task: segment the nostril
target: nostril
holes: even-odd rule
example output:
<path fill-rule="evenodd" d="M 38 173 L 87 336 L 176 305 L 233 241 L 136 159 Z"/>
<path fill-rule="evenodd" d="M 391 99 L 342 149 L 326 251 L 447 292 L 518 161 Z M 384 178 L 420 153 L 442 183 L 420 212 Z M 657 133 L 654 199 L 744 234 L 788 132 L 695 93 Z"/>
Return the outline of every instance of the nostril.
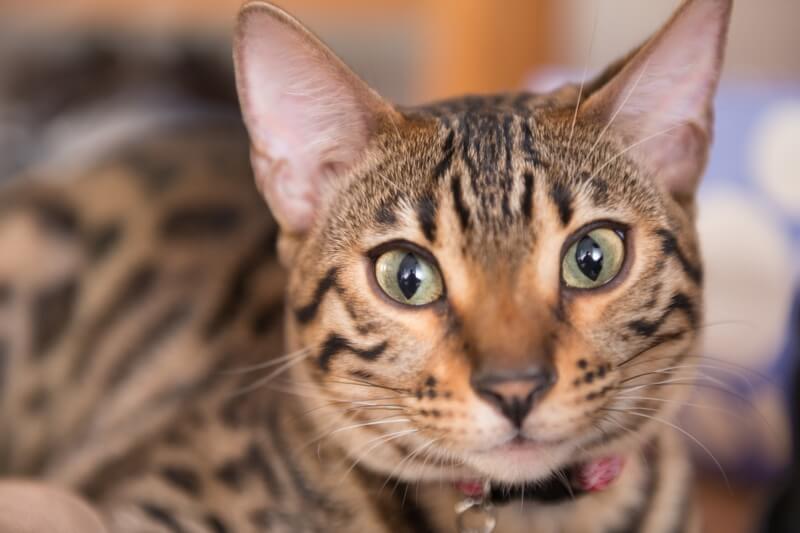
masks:
<path fill-rule="evenodd" d="M 534 392 L 531 392 L 524 396 L 510 395 L 505 395 L 498 393 L 491 389 L 478 389 L 477 392 L 479 396 L 498 410 L 502 414 L 514 423 L 517 427 L 521 427 L 523 421 L 533 407 Z"/>
<path fill-rule="evenodd" d="M 489 372 L 480 372 L 473 376 L 472 385 L 477 395 L 497 409 L 519 428 L 537 401 L 556 382 L 555 373 L 550 367 L 536 367 L 519 371 L 504 370 Z"/>

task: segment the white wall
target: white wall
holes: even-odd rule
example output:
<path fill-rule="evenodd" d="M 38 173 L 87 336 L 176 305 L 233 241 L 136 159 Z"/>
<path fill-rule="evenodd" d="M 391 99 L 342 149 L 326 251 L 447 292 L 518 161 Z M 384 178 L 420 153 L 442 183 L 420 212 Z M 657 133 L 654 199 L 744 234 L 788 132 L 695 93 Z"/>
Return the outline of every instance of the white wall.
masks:
<path fill-rule="evenodd" d="M 582 70 L 591 44 L 590 70 L 599 68 L 639 43 L 667 19 L 681 1 L 675 0 L 557 0 L 560 5 L 553 22 L 556 29 L 554 52 L 557 60 Z M 738 77 L 800 78 L 800 0 L 735 0 L 726 67 L 726 75 Z M 596 19 L 597 27 L 593 42 L 591 38 Z"/>

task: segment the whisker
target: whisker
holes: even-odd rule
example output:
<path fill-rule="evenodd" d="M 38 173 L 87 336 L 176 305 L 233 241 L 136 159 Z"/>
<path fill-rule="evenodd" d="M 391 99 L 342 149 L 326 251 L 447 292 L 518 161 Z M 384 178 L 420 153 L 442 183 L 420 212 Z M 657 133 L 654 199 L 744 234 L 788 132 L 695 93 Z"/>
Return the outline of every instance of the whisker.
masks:
<path fill-rule="evenodd" d="M 410 412 L 412 411 L 409 407 L 399 404 L 387 404 L 365 405 L 357 404 L 346 409 L 345 412 L 349 412 L 365 410 L 365 411 L 376 410 L 398 410 Z"/>
<path fill-rule="evenodd" d="M 328 408 L 341 408 L 343 404 L 350 404 L 353 406 L 345 409 L 345 411 L 361 409 L 381 408 L 385 409 L 389 408 L 396 409 L 409 409 L 401 404 L 383 404 L 369 403 L 372 402 L 397 399 L 394 397 L 383 397 L 381 398 L 371 398 L 368 400 L 353 400 L 343 399 L 333 400 L 324 405 L 315 407 L 302 412 L 301 415 L 307 415 L 320 410 Z"/>
<path fill-rule="evenodd" d="M 583 167 L 596 148 L 607 131 L 611 126 L 619 114 L 625 106 L 638 86 L 649 65 L 649 59 L 644 65 L 638 76 L 623 100 L 614 112 L 605 126 L 598 135 L 597 138 L 582 162 L 579 167 Z"/>
<path fill-rule="evenodd" d="M 305 416 L 313 412 L 321 409 L 339 407 L 343 405 L 351 405 L 351 409 L 364 408 L 364 409 L 389 407 L 396 408 L 400 407 L 409 410 L 411 409 L 401 404 L 391 404 L 371 403 L 389 400 L 395 400 L 400 398 L 393 396 L 382 397 L 363 399 L 346 399 L 320 394 L 310 394 L 296 390 L 292 387 L 292 383 L 288 383 L 286 387 L 280 387 L 274 382 L 264 386 L 266 389 L 287 394 L 291 394 L 302 398 L 306 398 L 326 402 L 326 405 L 317 406 L 300 413 L 299 416 Z"/>
<path fill-rule="evenodd" d="M 554 473 L 559 481 L 565 488 L 569 494 L 571 500 L 575 500 L 575 496 L 572 487 L 569 482 L 564 471 L 559 469 Z"/>
<path fill-rule="evenodd" d="M 773 379 L 757 370 L 735 362 L 708 354 L 701 354 L 691 355 L 680 355 L 681 360 L 698 360 L 711 362 L 730 367 L 731 370 L 738 370 L 749 375 L 754 378 L 758 378 L 767 383 L 774 385 Z M 652 357 L 642 361 L 637 361 L 629 365 L 625 365 L 625 368 L 631 368 L 649 363 L 649 362 L 676 358 L 676 356 L 665 356 Z M 617 368 L 621 368 L 619 364 Z"/>
<path fill-rule="evenodd" d="M 686 380 L 697 380 L 695 381 L 689 381 L 689 383 L 694 383 L 699 385 L 706 381 L 718 386 L 721 389 L 729 390 L 725 382 L 707 375 L 698 373 L 694 375 L 688 375 L 671 378 L 662 382 L 651 383 L 654 384 L 661 384 L 686 382 Z M 638 377 L 646 377 L 650 375 L 657 375 L 661 374 L 672 375 L 676 373 L 670 372 L 654 372 L 652 373 L 644 374 Z M 635 390 L 635 387 L 647 388 L 650 384 L 643 384 L 641 385 L 633 385 L 631 390 Z M 623 389 L 626 387 L 621 387 L 619 389 Z"/>
<path fill-rule="evenodd" d="M 279 392 L 283 394 L 289 394 L 301 398 L 305 398 L 317 400 L 328 401 L 336 399 L 330 396 L 325 395 L 318 389 L 305 389 L 317 394 L 311 394 L 300 389 L 291 382 L 282 382 L 286 386 L 280 387 L 278 382 L 273 381 L 273 382 L 261 385 L 264 389 L 271 391 Z M 237 393 L 233 393 L 232 396 L 238 395 Z"/>
<path fill-rule="evenodd" d="M 695 381 L 691 378 L 677 378 L 675 379 L 641 385 L 636 385 L 625 387 L 615 387 L 615 390 L 631 392 L 645 388 L 660 386 L 684 386 L 701 389 L 706 389 L 721 393 L 736 399 L 754 413 L 769 430 L 775 432 L 776 430 L 767 418 L 749 398 L 736 391 L 732 390 L 726 386 L 719 386 L 713 384 Z"/>
<path fill-rule="evenodd" d="M 342 476 L 340 480 L 340 484 L 350 474 L 355 467 L 375 449 L 380 446 L 408 435 L 418 432 L 420 430 L 414 429 L 408 429 L 380 436 L 365 443 L 366 446 L 374 442 L 376 442 L 356 458 Z"/>
<path fill-rule="evenodd" d="M 607 408 L 602 408 L 602 409 L 621 412 L 632 416 L 636 416 L 659 422 L 681 433 L 690 439 L 704 451 L 712 460 L 716 465 L 722 475 L 729 491 L 731 489 L 728 477 L 723 467 L 716 457 L 705 444 L 704 444 L 692 434 L 679 426 L 662 418 L 629 410 L 619 410 Z"/>
<path fill-rule="evenodd" d="M 393 494 L 399 484 L 399 478 L 395 478 L 396 473 L 403 469 L 405 464 L 411 460 L 419 453 L 431 446 L 435 441 L 431 440 L 421 445 L 411 452 L 406 455 L 393 469 L 386 478 L 379 490 L 379 493 L 382 492 L 391 479 L 395 479 L 395 484 L 392 492 Z"/>
<path fill-rule="evenodd" d="M 684 340 L 680 338 L 676 339 L 672 338 L 668 338 L 666 339 L 657 341 L 656 343 L 647 346 L 638 352 L 635 353 L 616 365 L 617 369 L 623 367 L 627 365 L 638 358 L 669 343 Z"/>
<path fill-rule="evenodd" d="M 647 445 L 640 434 L 635 430 L 623 424 L 615 418 L 613 418 L 613 413 L 607 413 L 601 416 L 600 421 L 612 423 L 617 427 L 625 432 L 629 436 L 635 439 L 638 445 L 636 449 L 638 455 L 644 464 L 649 465 L 651 461 L 647 454 L 644 451 Z M 605 433 L 605 429 L 601 431 Z"/>
<path fill-rule="evenodd" d="M 426 447 L 425 454 L 425 458 L 422 465 L 416 486 L 415 498 L 418 500 L 419 498 L 419 486 L 422 479 L 424 479 L 425 473 L 427 466 L 428 462 L 432 457 L 432 453 L 431 455 Z M 437 442 L 442 439 L 437 439 L 430 442 L 431 445 Z"/>
<path fill-rule="evenodd" d="M 620 387 L 615 390 L 626 391 L 624 390 L 633 391 L 652 386 L 684 386 L 711 390 L 722 393 L 737 399 L 740 401 L 756 414 L 761 417 L 765 424 L 769 425 L 768 422 L 753 403 L 746 397 L 736 392 L 724 387 L 720 387 L 710 384 L 691 381 L 679 380 L 670 380 L 663 382 L 658 382 L 647 385 L 640 385 L 628 387 Z"/>
<path fill-rule="evenodd" d="M 265 376 L 246 386 L 232 394 L 232 396 L 238 396 L 246 394 L 262 387 L 278 376 L 282 374 L 303 361 L 305 357 L 300 358 L 291 359 L 284 363 L 274 370 Z"/>
<path fill-rule="evenodd" d="M 406 389 L 397 388 L 363 380 L 343 378 L 334 376 L 337 379 L 326 379 L 325 382 L 329 383 L 374 388 L 388 390 L 392 392 L 404 393 L 409 397 L 413 395 Z"/>
<path fill-rule="evenodd" d="M 356 424 L 339 428 L 329 433 L 326 437 L 345 431 L 365 427 L 395 423 L 401 423 L 410 422 L 410 419 L 406 418 L 390 418 L 388 419 L 381 419 L 374 421 L 364 423 Z"/>
<path fill-rule="evenodd" d="M 236 375 L 244 374 L 254 371 L 272 367 L 288 360 L 299 357 L 303 358 L 307 357 L 309 350 L 307 347 L 302 349 L 298 350 L 282 356 L 274 358 L 262 363 L 252 365 L 227 369 L 222 372 L 223 374 Z"/>
<path fill-rule="evenodd" d="M 397 406 L 389 404 L 361 405 L 352 405 L 343 409 L 341 408 L 353 402 L 343 401 L 338 401 L 333 405 L 325 405 L 314 408 L 298 414 L 296 419 L 301 419 L 306 417 L 312 412 L 325 408 L 338 410 L 349 419 L 348 415 L 366 411 L 390 412 L 386 416 L 370 419 L 374 421 L 383 420 L 387 418 L 405 415 L 407 416 L 409 409 L 402 406 Z M 326 430 L 330 430 L 342 421 L 338 417 L 326 426 Z M 311 440 L 305 446 L 327 437 L 329 434 Z"/>
<path fill-rule="evenodd" d="M 742 421 L 747 421 L 748 419 L 737 412 L 732 410 L 717 406 L 694 402 L 686 402 L 681 400 L 666 398 L 662 398 L 647 396 L 640 396 L 620 395 L 615 398 L 622 399 L 648 401 L 662 403 L 666 403 L 679 405 L 683 407 L 694 407 L 706 409 L 726 414 Z"/>
<path fill-rule="evenodd" d="M 630 145 L 605 161 L 600 167 L 593 171 L 593 174 L 597 175 L 611 163 L 629 151 L 659 136 L 667 134 L 672 131 L 685 124 L 686 123 L 679 123 L 670 127 L 649 135 Z"/>
<path fill-rule="evenodd" d="M 366 388 L 372 388 L 395 393 L 393 397 L 397 399 L 404 398 L 409 398 L 415 396 L 406 389 L 402 389 L 360 380 L 351 380 L 334 375 L 321 381 L 313 381 L 293 379 L 288 384 L 294 386 L 304 387 L 316 391 L 321 390 L 322 386 L 328 384 L 341 384 Z M 373 400 L 373 397 L 365 397 L 361 400 Z"/>
<path fill-rule="evenodd" d="M 364 423 L 359 423 L 333 429 L 302 444 L 299 450 L 300 452 L 313 444 L 318 443 L 334 435 L 345 431 L 349 431 L 360 428 L 395 423 L 405 423 L 409 421 L 409 419 L 401 418 L 392 418 L 397 416 L 393 414 Z M 338 425 L 339 421 L 335 420 L 328 428 Z"/>
<path fill-rule="evenodd" d="M 662 372 L 686 369 L 691 369 L 712 370 L 724 373 L 739 379 L 747 386 L 748 392 L 752 393 L 755 389 L 753 383 L 746 376 L 736 372 L 734 370 L 714 365 L 695 363 L 696 364 L 676 365 L 659 369 L 653 372 Z M 706 374 L 700 374 L 710 379 L 713 377 Z M 629 378 L 620 382 L 623 383 L 635 378 Z"/>
<path fill-rule="evenodd" d="M 629 435 L 633 436 L 637 441 L 639 443 L 640 447 L 644 445 L 640 434 L 630 427 L 626 426 L 616 419 L 611 417 L 611 413 L 601 416 L 600 421 L 601 422 L 605 421 L 613 424 L 624 431 Z M 606 435 L 608 433 L 604 430 L 600 430 Z"/>
<path fill-rule="evenodd" d="M 592 32 L 590 38 L 588 51 L 587 52 L 580 84 L 576 103 L 572 119 L 568 141 L 567 150 L 568 152 L 571 147 L 579 109 L 581 103 L 588 71 L 589 63 L 591 58 L 597 30 L 599 17 L 599 4 L 595 4 L 595 13 Z"/>
<path fill-rule="evenodd" d="M 698 371 L 689 373 L 687 372 L 681 373 L 681 370 L 695 368 L 690 365 L 683 365 L 683 368 L 679 368 L 675 369 L 671 368 L 660 369 L 640 374 L 624 379 L 619 382 L 621 384 L 627 383 L 635 379 L 651 376 L 658 375 L 676 376 L 676 379 L 680 379 L 684 378 L 689 379 L 695 379 L 704 380 L 718 385 L 725 388 L 728 385 L 725 381 Z"/>

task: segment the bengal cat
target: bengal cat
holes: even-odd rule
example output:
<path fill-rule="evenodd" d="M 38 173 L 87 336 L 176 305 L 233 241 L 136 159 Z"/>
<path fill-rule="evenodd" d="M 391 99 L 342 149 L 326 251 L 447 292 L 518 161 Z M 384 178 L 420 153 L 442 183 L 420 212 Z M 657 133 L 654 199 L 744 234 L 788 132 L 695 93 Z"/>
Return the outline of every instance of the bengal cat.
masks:
<path fill-rule="evenodd" d="M 713 135 L 711 105 L 721 66 L 731 0 L 687 0 L 656 35 L 594 80 L 546 94 L 521 93 L 467 97 L 402 109 L 383 101 L 292 16 L 262 1 L 248 2 L 241 11 L 234 47 L 237 87 L 249 138 L 251 176 L 245 135 L 236 123 L 201 115 L 177 127 L 157 129 L 79 169 L 49 166 L 53 175 L 4 188 L 0 202 L 0 394 L 0 464 L 5 476 L 38 478 L 43 485 L 0 484 L 7 531 L 54 531 L 85 519 L 78 531 L 141 532 L 244 532 L 257 531 L 669 533 L 700 530 L 690 491 L 690 470 L 673 417 L 691 380 L 698 326 L 702 323 L 702 271 L 694 222 L 694 197 Z M 60 485 L 91 502 L 92 511 L 70 499 L 41 496 Z"/>

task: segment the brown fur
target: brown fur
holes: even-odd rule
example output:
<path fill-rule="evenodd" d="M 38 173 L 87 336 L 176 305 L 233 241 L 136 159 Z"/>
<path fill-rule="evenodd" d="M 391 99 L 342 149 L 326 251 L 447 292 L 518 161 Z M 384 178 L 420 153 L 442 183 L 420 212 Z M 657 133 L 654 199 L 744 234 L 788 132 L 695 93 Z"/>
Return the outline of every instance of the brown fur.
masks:
<path fill-rule="evenodd" d="M 606 115 L 574 115 L 579 96 L 589 102 L 605 84 L 596 82 L 546 95 L 516 94 L 459 98 L 418 108 L 393 109 L 374 123 L 367 149 L 330 183 L 314 225 L 305 233 L 279 231 L 259 199 L 246 164 L 246 142 L 237 126 L 212 124 L 168 131 L 133 145 L 59 185 L 29 184 L 6 189 L 0 197 L 0 248 L 0 285 L 10 287 L 0 299 L 1 464 L 4 475 L 38 476 L 86 494 L 114 532 L 153 531 L 454 531 L 455 481 L 478 478 L 512 485 L 546 477 L 564 466 L 612 454 L 626 458 L 625 470 L 609 489 L 555 505 L 525 500 L 499 508 L 498 531 L 594 533 L 697 531 L 688 490 L 690 471 L 680 443 L 669 422 L 687 389 L 662 382 L 691 378 L 698 328 L 702 321 L 702 274 L 691 198 L 664 187 L 634 155 L 624 153 L 631 140 L 606 128 Z M 372 277 L 371 249 L 398 240 L 414 243 L 436 259 L 446 287 L 443 300 L 416 310 L 387 300 Z M 520 429 L 529 440 L 525 448 L 501 450 L 511 426 L 470 384 L 476 372 L 519 368 L 534 361 L 553 365 L 558 380 L 536 404 Z M 592 292 L 569 289 L 561 283 L 561 258 L 568 239 L 600 220 L 624 229 L 627 256 L 622 272 L 609 284 Z M 277 238 L 284 272 L 271 252 Z"/>

